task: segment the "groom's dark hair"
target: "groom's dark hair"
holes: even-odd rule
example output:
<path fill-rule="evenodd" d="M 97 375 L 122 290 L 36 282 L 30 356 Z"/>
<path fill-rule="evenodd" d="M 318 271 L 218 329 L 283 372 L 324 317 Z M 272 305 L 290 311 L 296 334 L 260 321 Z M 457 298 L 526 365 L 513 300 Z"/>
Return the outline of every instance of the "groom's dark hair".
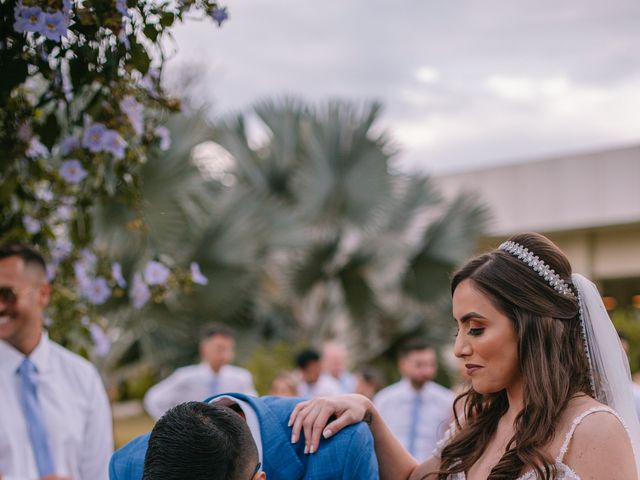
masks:
<path fill-rule="evenodd" d="M 249 480 L 258 462 L 258 452 L 247 423 L 240 415 L 228 407 L 200 402 L 188 402 L 179 405 L 166 412 L 156 424 L 151 433 L 145 458 L 143 480 Z"/>

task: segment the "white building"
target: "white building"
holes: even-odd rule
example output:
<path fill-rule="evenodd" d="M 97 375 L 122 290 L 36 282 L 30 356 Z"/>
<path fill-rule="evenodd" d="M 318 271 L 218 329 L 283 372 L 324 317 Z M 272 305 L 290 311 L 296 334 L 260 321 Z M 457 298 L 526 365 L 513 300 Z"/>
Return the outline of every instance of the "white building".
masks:
<path fill-rule="evenodd" d="M 505 238 L 517 232 L 534 231 L 544 234 L 558 244 L 569 257 L 574 270 L 596 280 L 608 301 L 608 307 L 633 305 L 640 309 L 640 145 L 494 167 L 437 176 L 437 180 L 446 195 L 453 195 L 461 190 L 476 191 L 492 211 L 493 217 L 488 237 L 483 240 L 481 249 L 494 247 Z"/>

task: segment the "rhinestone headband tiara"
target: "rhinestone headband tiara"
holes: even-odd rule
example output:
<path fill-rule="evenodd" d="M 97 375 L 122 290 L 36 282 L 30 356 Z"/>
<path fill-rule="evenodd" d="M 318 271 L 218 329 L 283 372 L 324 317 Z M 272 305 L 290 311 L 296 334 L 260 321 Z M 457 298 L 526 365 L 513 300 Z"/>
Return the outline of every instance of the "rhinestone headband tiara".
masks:
<path fill-rule="evenodd" d="M 512 241 L 506 241 L 500 245 L 499 250 L 505 251 L 521 260 L 536 272 L 552 287 L 559 293 L 574 299 L 576 296 L 566 282 L 552 269 L 537 256 L 521 245 Z"/>

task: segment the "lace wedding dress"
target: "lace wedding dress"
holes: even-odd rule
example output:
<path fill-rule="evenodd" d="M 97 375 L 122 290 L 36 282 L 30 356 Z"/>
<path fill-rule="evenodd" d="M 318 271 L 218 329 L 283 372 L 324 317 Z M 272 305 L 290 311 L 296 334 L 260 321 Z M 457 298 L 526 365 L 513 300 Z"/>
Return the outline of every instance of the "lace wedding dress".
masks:
<path fill-rule="evenodd" d="M 580 414 L 573 420 L 572 425 L 566 435 L 563 443 L 555 462 L 557 474 L 554 480 L 581 480 L 579 476 L 567 465 L 562 462 L 569 447 L 569 445 L 577 427 L 583 420 L 587 416 L 594 413 L 603 411 L 608 412 L 614 415 L 625 425 L 620 416 L 613 410 L 605 406 L 594 407 Z M 438 447 L 433 453 L 439 458 L 443 448 L 447 444 L 453 433 L 451 429 L 445 438 L 439 442 Z M 532 470 L 520 476 L 517 480 L 535 480 L 538 478 L 536 472 Z M 464 472 L 449 475 L 447 480 L 466 480 L 466 476 Z"/>

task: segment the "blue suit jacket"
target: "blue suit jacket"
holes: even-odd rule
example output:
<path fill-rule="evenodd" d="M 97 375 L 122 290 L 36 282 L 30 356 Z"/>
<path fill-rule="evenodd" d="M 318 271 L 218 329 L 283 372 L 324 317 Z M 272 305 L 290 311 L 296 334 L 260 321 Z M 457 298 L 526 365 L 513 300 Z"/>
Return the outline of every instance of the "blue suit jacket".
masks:
<path fill-rule="evenodd" d="M 355 480 L 374 480 L 379 478 L 377 461 L 374 450 L 373 439 L 367 425 L 362 423 L 349 426 L 328 440 L 322 440 L 318 452 L 310 455 L 303 454 L 305 439 L 301 439 L 295 444 L 290 443 L 291 429 L 287 425 L 290 414 L 295 406 L 301 399 L 274 397 L 255 398 L 236 393 L 226 394 L 249 403 L 256 411 L 260 424 L 263 447 L 263 469 L 268 480 Z M 133 440 L 114 453 L 111 460 L 109 471 L 110 480 L 141 480 L 149 435 L 145 434 Z"/>

